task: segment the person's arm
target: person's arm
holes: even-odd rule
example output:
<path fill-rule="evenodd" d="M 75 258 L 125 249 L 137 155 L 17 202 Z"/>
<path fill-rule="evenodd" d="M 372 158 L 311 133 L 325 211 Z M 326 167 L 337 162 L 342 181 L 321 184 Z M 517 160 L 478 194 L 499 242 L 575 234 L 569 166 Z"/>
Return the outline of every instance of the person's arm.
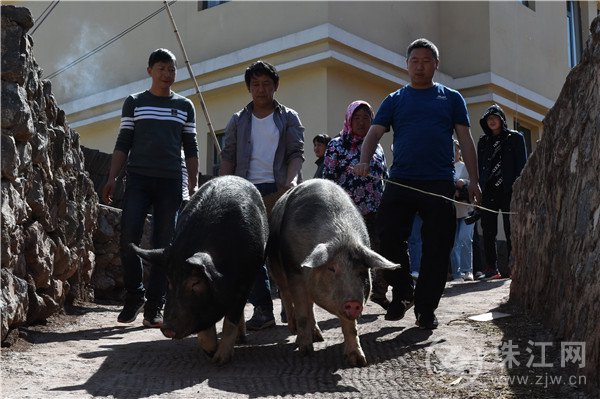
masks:
<path fill-rule="evenodd" d="M 359 163 L 355 165 L 353 169 L 354 173 L 359 176 L 367 176 L 369 173 L 369 168 L 370 162 L 376 149 L 379 142 L 386 130 L 385 126 L 379 125 L 371 125 L 367 134 L 363 142 L 361 149 L 361 154 Z"/>
<path fill-rule="evenodd" d="M 286 179 L 285 184 L 285 189 L 290 188 L 298 184 L 297 177 L 301 171 L 304 160 L 304 133 L 305 129 L 300 120 L 298 114 L 290 109 L 286 117 L 286 123 L 287 123 L 285 136 L 286 154 L 287 160 L 288 158 Z"/>
<path fill-rule="evenodd" d="M 102 190 L 102 198 L 105 204 L 110 204 L 112 201 L 112 196 L 115 190 L 116 184 L 116 179 L 125 165 L 128 155 L 122 151 L 114 149 L 111 161 L 108 179 Z"/>
<path fill-rule="evenodd" d="M 481 190 L 479 186 L 479 176 L 477 159 L 477 155 L 474 142 L 469 127 L 461 124 L 455 124 L 454 129 L 456 133 L 458 141 L 459 141 L 463 159 L 469 176 L 469 181 L 470 183 L 468 187 L 469 194 L 469 198 L 472 203 L 481 204 Z"/>
<path fill-rule="evenodd" d="M 221 161 L 219 171 L 219 176 L 230 175 L 234 175 L 236 166 L 235 160 L 236 158 L 237 136 L 237 116 L 234 114 L 226 126 L 224 134 L 223 147 L 221 151 Z"/>
<path fill-rule="evenodd" d="M 230 175 L 234 174 L 235 168 L 235 164 L 232 162 L 228 160 L 222 159 L 221 162 L 219 172 L 219 176 Z"/>
<path fill-rule="evenodd" d="M 303 158 L 293 158 L 288 164 L 287 170 L 287 174 L 285 186 L 286 189 L 296 186 L 297 184 L 296 178 L 301 170 L 303 162 Z"/>
<path fill-rule="evenodd" d="M 189 195 L 195 193 L 198 188 L 197 186 L 198 180 L 198 174 L 199 162 L 197 157 L 193 157 L 185 159 L 186 166 L 188 173 L 188 187 Z"/>

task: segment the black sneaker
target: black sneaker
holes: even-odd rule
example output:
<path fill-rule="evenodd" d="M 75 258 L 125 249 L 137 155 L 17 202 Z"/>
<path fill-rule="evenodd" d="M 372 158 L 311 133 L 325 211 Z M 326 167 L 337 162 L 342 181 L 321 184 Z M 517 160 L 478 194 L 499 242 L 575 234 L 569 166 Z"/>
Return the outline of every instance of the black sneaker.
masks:
<path fill-rule="evenodd" d="M 372 294 L 370 298 L 372 302 L 376 303 L 377 304 L 383 308 L 384 310 L 388 310 L 389 306 L 390 306 L 390 302 L 385 296 L 375 295 Z"/>
<path fill-rule="evenodd" d="M 146 300 L 142 297 L 143 298 L 127 299 L 125 302 L 125 304 L 122 310 L 118 316 L 117 321 L 121 323 L 129 323 L 133 322 L 144 307 Z"/>
<path fill-rule="evenodd" d="M 143 326 L 151 328 L 161 328 L 163 324 L 163 317 L 162 312 L 160 308 L 153 308 L 145 311 L 144 314 Z"/>
<path fill-rule="evenodd" d="M 271 327 L 275 325 L 275 320 L 272 309 L 268 310 L 264 309 L 255 306 L 253 315 L 251 319 L 246 322 L 246 326 L 247 330 L 252 331 L 256 331 Z"/>
<path fill-rule="evenodd" d="M 421 329 L 432 330 L 437 328 L 439 323 L 434 313 L 429 313 L 431 314 L 417 314 L 416 317 L 416 322 L 415 324 Z"/>
<path fill-rule="evenodd" d="M 406 311 L 413 306 L 413 302 L 408 300 L 397 300 L 393 298 L 387 310 L 387 312 L 384 318 L 389 321 L 394 321 L 402 319 L 405 315 Z"/>
<path fill-rule="evenodd" d="M 483 280 L 483 281 L 499 279 L 502 277 L 497 269 L 486 269 L 484 274 L 479 276 L 478 280 Z"/>

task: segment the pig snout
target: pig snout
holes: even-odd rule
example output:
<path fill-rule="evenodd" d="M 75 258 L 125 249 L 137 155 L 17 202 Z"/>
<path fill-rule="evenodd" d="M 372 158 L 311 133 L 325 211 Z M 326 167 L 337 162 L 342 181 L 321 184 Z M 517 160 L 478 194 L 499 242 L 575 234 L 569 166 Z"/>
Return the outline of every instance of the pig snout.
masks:
<path fill-rule="evenodd" d="M 177 333 L 173 330 L 172 329 L 163 327 L 162 329 L 161 327 L 161 331 L 165 337 L 170 338 L 175 338 L 176 334 Z"/>
<path fill-rule="evenodd" d="M 354 300 L 350 301 L 348 301 L 344 303 L 344 312 L 346 316 L 350 319 L 354 320 L 359 318 L 363 310 L 363 306 L 361 302 Z"/>

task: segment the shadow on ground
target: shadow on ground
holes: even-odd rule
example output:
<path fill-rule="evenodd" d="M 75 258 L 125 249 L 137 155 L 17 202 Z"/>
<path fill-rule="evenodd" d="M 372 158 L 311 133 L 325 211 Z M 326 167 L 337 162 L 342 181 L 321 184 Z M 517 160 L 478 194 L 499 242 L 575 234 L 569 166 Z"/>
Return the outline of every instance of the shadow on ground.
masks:
<path fill-rule="evenodd" d="M 83 390 L 94 396 L 108 396 L 116 398 L 140 398 L 155 395 L 164 395 L 204 383 L 217 390 L 254 397 L 327 393 L 355 396 L 359 391 L 355 387 L 341 385 L 340 370 L 347 369 L 342 354 L 342 343 L 325 343 L 311 355 L 303 357 L 296 351 L 286 326 L 279 325 L 267 331 L 249 334 L 247 344 L 236 346 L 234 360 L 229 364 L 220 367 L 214 366 L 198 347 L 195 337 L 174 341 L 157 336 L 157 340 L 122 344 L 100 345 L 98 351 L 79 354 L 82 359 L 106 357 L 101 366 L 83 385 L 62 386 L 52 390 L 58 392 L 65 392 Z M 415 328 L 387 327 L 360 336 L 370 366 L 393 359 L 401 358 L 413 351 L 417 351 L 431 344 L 427 341 L 432 332 Z M 125 331 L 90 331 L 90 339 L 95 339 L 100 335 L 116 337 L 119 333 L 128 333 L 134 329 L 129 328 Z M 318 323 L 322 331 L 339 328 L 339 322 L 335 317 Z M 65 340 L 70 338 L 66 335 L 61 337 L 48 337 L 44 339 Z"/>

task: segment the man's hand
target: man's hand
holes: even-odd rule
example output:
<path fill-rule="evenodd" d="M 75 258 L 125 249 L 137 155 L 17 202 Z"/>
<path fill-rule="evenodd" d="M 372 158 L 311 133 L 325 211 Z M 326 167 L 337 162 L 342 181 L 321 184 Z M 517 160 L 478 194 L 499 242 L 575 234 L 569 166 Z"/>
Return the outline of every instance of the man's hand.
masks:
<path fill-rule="evenodd" d="M 477 204 L 477 205 L 481 204 L 481 197 L 482 195 L 480 187 L 478 183 L 475 184 L 474 185 L 472 181 L 468 186 L 469 195 L 470 201 L 473 204 Z"/>
<path fill-rule="evenodd" d="M 102 190 L 102 199 L 104 203 L 104 204 L 108 205 L 113 202 L 112 201 L 112 196 L 115 190 L 116 184 L 116 179 L 111 179 L 109 178 Z"/>
<path fill-rule="evenodd" d="M 354 175 L 355 174 L 358 176 L 368 176 L 369 172 L 369 164 L 367 163 L 359 163 L 355 165 L 350 169 L 353 171 Z"/>

